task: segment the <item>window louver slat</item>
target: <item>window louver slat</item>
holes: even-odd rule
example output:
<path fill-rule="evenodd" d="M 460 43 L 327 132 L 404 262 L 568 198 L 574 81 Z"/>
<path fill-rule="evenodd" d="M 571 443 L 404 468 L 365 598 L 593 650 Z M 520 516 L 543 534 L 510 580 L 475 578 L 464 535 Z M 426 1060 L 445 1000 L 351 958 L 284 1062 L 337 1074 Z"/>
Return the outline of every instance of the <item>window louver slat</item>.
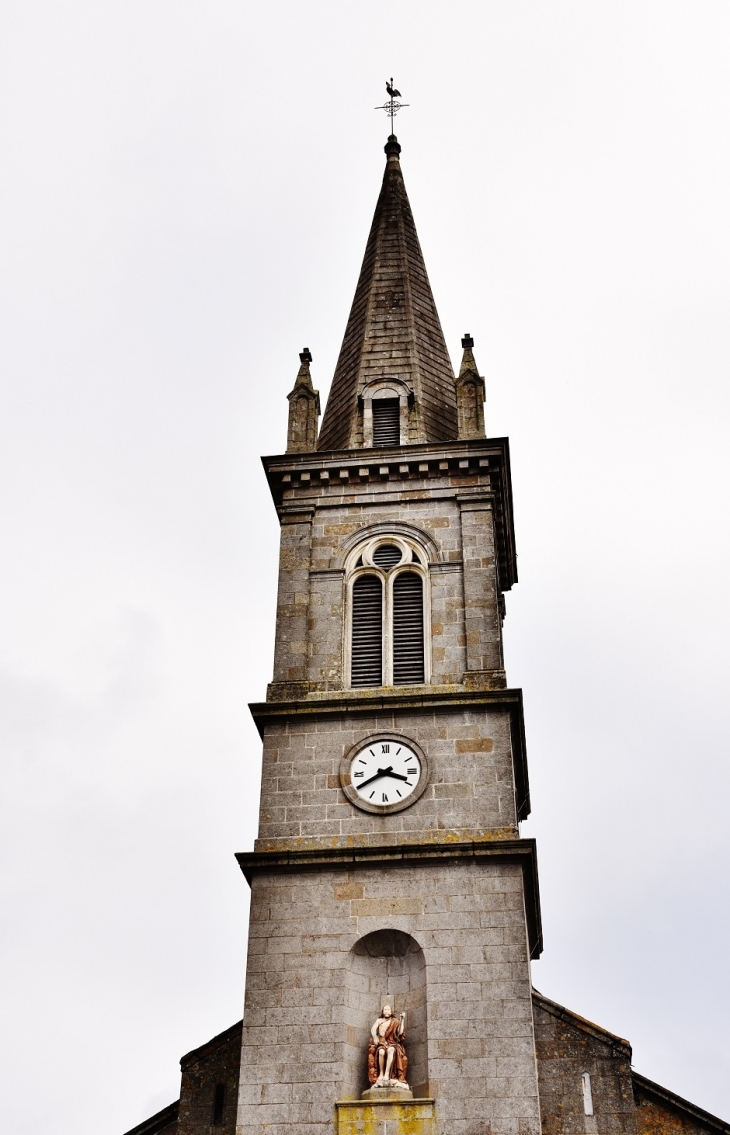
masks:
<path fill-rule="evenodd" d="M 421 684 L 425 681 L 424 651 L 423 584 L 420 576 L 412 572 L 403 572 L 396 576 L 393 585 L 393 678 L 394 684 Z"/>
<path fill-rule="evenodd" d="M 399 563 L 402 558 L 401 550 L 395 545 L 382 545 L 375 550 L 373 557 L 373 562 L 379 566 L 387 569 Z"/>
<path fill-rule="evenodd" d="M 382 682 L 382 582 L 376 575 L 365 575 L 358 578 L 353 585 L 352 600 L 352 640 L 351 685 L 355 687 L 380 686 Z"/>
<path fill-rule="evenodd" d="M 399 399 L 375 399 L 372 403 L 373 425 L 373 443 L 375 447 L 399 446 L 400 442 L 400 404 Z"/>

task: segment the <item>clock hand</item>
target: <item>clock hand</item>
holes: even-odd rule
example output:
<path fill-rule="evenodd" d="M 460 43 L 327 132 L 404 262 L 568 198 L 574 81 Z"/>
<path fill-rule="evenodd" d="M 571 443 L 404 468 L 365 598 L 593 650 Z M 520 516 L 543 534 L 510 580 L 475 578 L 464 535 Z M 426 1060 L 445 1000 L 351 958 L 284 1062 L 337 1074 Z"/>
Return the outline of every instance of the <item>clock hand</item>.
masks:
<path fill-rule="evenodd" d="M 386 769 L 378 769 L 377 773 L 356 787 L 361 790 L 365 787 L 381 777 L 391 775 L 392 771 L 392 766 L 390 766 Z"/>
<path fill-rule="evenodd" d="M 392 778 L 398 779 L 407 783 L 408 783 L 408 777 L 394 772 L 386 769 L 386 775 Z"/>

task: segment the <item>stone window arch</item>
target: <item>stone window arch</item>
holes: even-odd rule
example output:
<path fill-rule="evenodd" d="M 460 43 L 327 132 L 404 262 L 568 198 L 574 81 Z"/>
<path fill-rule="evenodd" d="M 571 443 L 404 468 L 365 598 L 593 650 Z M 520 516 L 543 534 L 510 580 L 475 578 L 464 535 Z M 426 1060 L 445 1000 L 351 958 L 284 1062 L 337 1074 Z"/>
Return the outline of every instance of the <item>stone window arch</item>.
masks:
<path fill-rule="evenodd" d="M 384 532 L 363 541 L 350 552 L 346 564 L 345 671 L 350 688 L 360 688 L 397 685 L 412 686 L 430 682 L 430 583 L 426 550 L 414 540 L 400 534 Z"/>

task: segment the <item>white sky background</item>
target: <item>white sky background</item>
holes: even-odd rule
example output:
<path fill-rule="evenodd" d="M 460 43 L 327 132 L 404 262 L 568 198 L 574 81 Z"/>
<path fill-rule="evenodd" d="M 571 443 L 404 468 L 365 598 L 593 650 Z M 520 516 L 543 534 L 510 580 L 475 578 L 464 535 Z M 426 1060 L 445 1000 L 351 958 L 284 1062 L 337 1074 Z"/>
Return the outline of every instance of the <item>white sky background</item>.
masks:
<path fill-rule="evenodd" d="M 0 1128 L 16 1135 L 118 1135 L 178 1096 L 178 1057 L 241 1017 L 248 890 L 232 856 L 255 838 L 260 749 L 245 703 L 264 698 L 272 658 L 278 526 L 257 455 L 284 448 L 287 401 L 303 344 L 312 349 L 314 383 L 326 394 L 346 320 L 383 171 L 385 77 L 392 74 L 410 107 L 397 120 L 405 177 L 448 344 L 456 362 L 467 330 L 488 387 L 488 433 L 511 436 L 520 583 L 507 599 L 506 644 L 510 684 L 524 688 L 534 815 L 522 832 L 538 838 L 546 953 L 532 971 L 539 990 L 632 1041 L 637 1070 L 730 1119 L 728 952 L 728 490 L 730 7 L 723 1 L 634 0 L 356 4 L 158 0 L 5 0 L 0 9 L 2 311 L 0 690 L 3 761 L 3 1041 Z"/>

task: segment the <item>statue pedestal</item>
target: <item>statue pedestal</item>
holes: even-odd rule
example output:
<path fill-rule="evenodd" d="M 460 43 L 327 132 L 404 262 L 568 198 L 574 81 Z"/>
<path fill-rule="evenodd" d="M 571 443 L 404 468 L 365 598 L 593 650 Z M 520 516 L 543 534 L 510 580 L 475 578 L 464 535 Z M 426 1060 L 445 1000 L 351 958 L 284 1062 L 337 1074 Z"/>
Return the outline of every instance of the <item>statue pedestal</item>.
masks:
<path fill-rule="evenodd" d="M 403 1099 L 400 1095 L 397 1099 L 363 1099 L 359 1101 L 340 1101 L 336 1103 L 337 1124 L 336 1129 L 337 1135 L 437 1135 L 435 1112 L 435 1101 L 431 1099 Z"/>
<path fill-rule="evenodd" d="M 408 1085 L 408 1084 L 393 1080 L 389 1080 L 385 1084 L 379 1085 L 375 1084 L 361 1094 L 361 1099 L 369 1101 L 400 1101 L 413 1099 L 413 1094 Z"/>

